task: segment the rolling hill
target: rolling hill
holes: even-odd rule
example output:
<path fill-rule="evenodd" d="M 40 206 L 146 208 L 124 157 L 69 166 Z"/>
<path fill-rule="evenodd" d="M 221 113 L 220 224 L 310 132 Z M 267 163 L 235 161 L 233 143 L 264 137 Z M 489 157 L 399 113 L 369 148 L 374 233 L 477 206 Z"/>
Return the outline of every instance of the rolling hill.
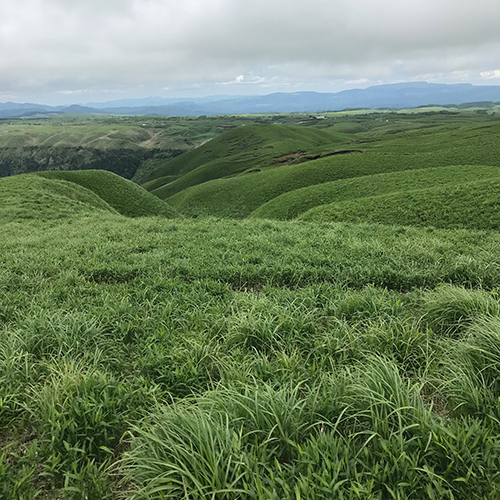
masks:
<path fill-rule="evenodd" d="M 160 198 L 165 199 L 191 186 L 222 177 L 229 177 L 242 173 L 257 173 L 270 167 L 280 166 L 335 152 L 336 146 L 349 140 L 351 136 L 341 133 L 310 128 L 276 125 L 252 124 L 227 131 L 198 148 L 168 162 L 163 166 L 155 170 L 149 180 L 175 175 L 180 176 L 161 187 L 155 187 L 154 194 Z"/>
<path fill-rule="evenodd" d="M 498 180 L 500 176 L 500 167 L 480 166 L 456 166 L 452 166 L 403 171 L 364 176 L 317 184 L 285 193 L 265 203 L 251 213 L 250 217 L 284 220 L 291 220 L 316 207 L 336 202 L 388 194 L 394 192 L 404 192 L 446 185 L 448 187 L 482 179 Z M 333 213 L 335 205 L 327 212 Z M 358 202 L 363 204 L 363 199 Z"/>
<path fill-rule="evenodd" d="M 64 172 L 58 171 L 42 172 L 35 174 L 23 174 L 0 179 L 0 217 L 4 220 L 32 219 L 39 220 L 67 218 L 77 215 L 88 216 L 106 213 L 119 214 L 129 217 L 158 216 L 168 218 L 177 217 L 176 211 L 168 205 L 132 182 L 110 172 L 98 170 Z"/>
<path fill-rule="evenodd" d="M 351 129 L 350 144 L 335 142 L 336 133 L 291 127 L 255 127 L 246 143 L 247 126 L 226 132 L 235 141 L 213 140 L 219 151 L 203 149 L 173 164 L 178 168 L 149 182 L 176 182 L 193 173 L 222 175 L 223 155 L 263 163 L 260 172 L 237 173 L 191 186 L 168 198 L 188 214 L 225 214 L 229 217 L 175 218 L 170 206 L 144 189 L 109 172 L 92 170 L 22 174 L 0 179 L 0 498 L 18 500 L 143 499 L 175 498 L 235 500 L 427 499 L 498 499 L 500 494 L 500 231 L 499 127 L 494 116 L 472 113 L 457 116 L 441 115 L 346 118 L 330 127 Z M 304 150 L 296 148 L 302 134 Z"/>
<path fill-rule="evenodd" d="M 30 174 L 24 174 L 0 179 L 0 219 L 4 222 L 8 221 L 29 219 L 38 220 L 44 220 L 57 219 L 108 213 L 119 214 L 112 207 L 96 194 L 90 190 L 76 184 L 56 179 L 52 180 Z"/>
<path fill-rule="evenodd" d="M 472 182 L 452 183 L 432 187 L 425 189 L 417 189 L 377 196 L 371 196 L 319 206 L 311 209 L 300 216 L 299 220 L 322 222 L 340 221 L 377 223 L 391 225 L 431 226 L 438 228 L 465 228 L 487 230 L 500 230 L 500 179 L 497 174 L 496 178 Z"/>
<path fill-rule="evenodd" d="M 178 178 L 161 188 L 151 191 L 188 216 L 213 216 L 239 218 L 253 216 L 291 218 L 315 206 L 372 193 L 383 194 L 400 189 L 413 189 L 430 187 L 449 182 L 456 184 L 490 176 L 495 177 L 496 168 L 500 167 L 500 126 L 499 122 L 479 123 L 465 122 L 466 114 L 457 116 L 429 117 L 429 120 L 407 115 L 384 120 L 373 118 L 361 133 L 340 136 L 347 142 L 332 144 L 319 153 L 320 158 L 314 159 L 315 154 L 301 154 L 300 150 L 268 160 L 265 168 L 255 169 L 255 162 L 267 159 L 253 158 L 243 139 L 247 133 L 246 126 L 239 129 L 238 149 L 229 157 L 224 156 L 222 148 L 216 158 L 205 160 L 195 150 L 172 161 Z M 211 176 L 221 177 L 208 181 L 203 174 L 210 171 Z M 217 137 L 217 145 L 224 142 L 227 133 Z M 169 170 L 169 161 L 158 175 Z M 188 163 L 189 158 L 196 158 L 196 165 Z M 456 167 L 457 171 L 442 169 L 444 167 Z M 235 170 L 242 170 L 246 167 L 250 169 L 237 174 Z M 279 130 L 281 126 L 273 125 L 274 130 Z M 228 142 L 224 151 L 231 150 Z M 264 148 L 268 143 L 263 142 L 260 147 Z M 183 161 L 187 172 L 183 174 Z M 387 174 L 380 177 L 372 177 L 378 174 Z M 479 168 L 474 175 L 474 166 Z M 344 184 L 334 184 L 342 180 Z"/>
<path fill-rule="evenodd" d="M 48 179 L 56 179 L 68 181 L 81 186 L 95 193 L 115 210 L 123 215 L 130 217 L 150 216 L 154 215 L 166 217 L 176 217 L 176 212 L 171 206 L 152 195 L 143 188 L 132 182 L 108 171 L 100 170 L 86 170 L 84 171 L 55 171 L 39 172 L 38 175 Z"/>

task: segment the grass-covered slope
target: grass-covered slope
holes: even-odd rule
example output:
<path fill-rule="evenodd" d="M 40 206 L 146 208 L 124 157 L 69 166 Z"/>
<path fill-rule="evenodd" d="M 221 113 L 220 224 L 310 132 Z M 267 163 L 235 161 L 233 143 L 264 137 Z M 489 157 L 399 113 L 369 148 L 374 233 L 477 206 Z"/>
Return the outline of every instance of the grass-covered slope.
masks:
<path fill-rule="evenodd" d="M 253 124 L 232 129 L 218 136 L 200 147 L 174 159 L 154 171 L 150 180 L 178 174 L 179 178 L 162 187 L 155 187 L 154 193 L 163 200 L 188 187 L 214 179 L 231 176 L 247 171 L 258 170 L 304 160 L 308 157 L 334 152 L 340 143 L 349 140 L 349 135 L 311 128 L 277 125 L 263 125 Z"/>
<path fill-rule="evenodd" d="M 0 220 L 5 221 L 28 219 L 44 220 L 51 219 L 69 218 L 80 215 L 87 216 L 97 213 L 119 213 L 95 193 L 79 185 L 60 180 L 51 180 L 30 174 L 21 175 L 4 178 L 0 178 Z"/>
<path fill-rule="evenodd" d="M 132 182 L 108 171 L 100 170 L 86 170 L 84 171 L 49 171 L 36 174 L 48 179 L 58 179 L 67 181 L 81 186 L 93 192 L 101 198 L 118 212 L 129 217 L 152 216 L 175 217 L 177 212 L 169 205 L 151 194 L 143 188 Z"/>
<path fill-rule="evenodd" d="M 396 130 L 388 130 L 384 135 L 368 134 L 367 142 L 363 142 L 349 146 L 364 152 L 360 153 L 326 157 L 308 162 L 276 168 L 252 174 L 244 174 L 228 179 L 218 179 L 194 186 L 168 198 L 168 202 L 187 215 L 213 215 L 227 217 L 242 218 L 249 215 L 263 204 L 284 193 L 309 186 L 337 180 L 376 174 L 457 165 L 477 165 L 500 166 L 500 124 L 496 123 L 482 126 L 459 123 L 455 123 L 453 128 L 440 126 L 435 132 L 431 126 L 398 134 Z"/>
<path fill-rule="evenodd" d="M 431 226 L 441 228 L 451 228 L 500 229 L 500 179 L 496 178 L 455 185 L 451 184 L 424 189 L 392 193 L 387 195 L 368 197 L 324 205 L 311 209 L 300 216 L 302 220 L 322 222 L 338 221 L 363 222 L 420 226 Z"/>
<path fill-rule="evenodd" d="M 452 166 L 414 170 L 364 176 L 314 185 L 285 193 L 262 205 L 250 215 L 251 217 L 266 218 L 280 220 L 290 220 L 313 208 L 318 206 L 347 200 L 388 194 L 392 192 L 400 192 L 446 185 L 452 185 L 466 183 L 480 179 L 489 179 L 496 180 L 500 179 L 500 167 L 474 165 L 472 166 Z"/>
<path fill-rule="evenodd" d="M 142 185 L 140 186 L 149 191 L 152 191 L 158 188 L 175 180 L 180 176 L 176 175 L 171 175 L 169 176 L 165 176 L 154 179 L 150 181 L 145 182 L 141 184 Z"/>
<path fill-rule="evenodd" d="M 51 500 L 197 498 L 252 500 L 273 499 L 288 500 L 375 499 L 426 500 L 434 498 L 495 500 L 499 495 L 500 302 L 497 291 L 500 283 L 500 234 L 494 231 L 441 230 L 363 225 L 262 221 L 129 219 L 100 213 L 94 217 L 33 224 L 0 220 L 0 498 L 20 500 L 42 498 Z M 64 183 L 34 176 L 35 183 Z"/>

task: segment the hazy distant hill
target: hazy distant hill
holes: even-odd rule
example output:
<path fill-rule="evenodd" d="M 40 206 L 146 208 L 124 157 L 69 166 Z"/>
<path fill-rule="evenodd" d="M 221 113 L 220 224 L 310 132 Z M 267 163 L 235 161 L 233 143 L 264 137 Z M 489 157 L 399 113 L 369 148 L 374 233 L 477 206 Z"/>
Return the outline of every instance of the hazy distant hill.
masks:
<path fill-rule="evenodd" d="M 124 100 L 104 103 L 93 103 L 83 106 L 78 105 L 54 107 L 31 104 L 0 103 L 0 118 L 11 118 L 29 116 L 36 112 L 85 113 L 144 115 L 191 116 L 202 115 L 283 112 L 315 112 L 341 110 L 347 108 L 408 108 L 431 104 L 444 105 L 482 102 L 482 104 L 500 101 L 500 86 L 474 86 L 470 84 L 432 84 L 424 82 L 415 82 L 374 86 L 366 89 L 356 89 L 333 93 L 304 92 L 290 93 L 277 93 L 260 96 L 212 96 L 201 98 L 171 99 L 153 98 Z"/>

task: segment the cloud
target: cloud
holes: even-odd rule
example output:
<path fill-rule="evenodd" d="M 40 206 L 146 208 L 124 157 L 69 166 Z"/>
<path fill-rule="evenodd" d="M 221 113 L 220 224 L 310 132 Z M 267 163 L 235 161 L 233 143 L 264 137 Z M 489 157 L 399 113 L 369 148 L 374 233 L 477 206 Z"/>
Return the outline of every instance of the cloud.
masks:
<path fill-rule="evenodd" d="M 10 85 L 22 94 L 28 87 L 41 93 L 64 90 L 115 88 L 131 91 L 169 88 L 169 93 L 181 88 L 196 86 L 207 89 L 222 84 L 239 88 L 262 85 L 326 87 L 333 84 L 346 86 L 377 81 L 414 79 L 419 74 L 443 74 L 443 79 L 454 80 L 453 72 L 467 72 L 480 80 L 497 78 L 490 68 L 500 67 L 500 3 L 496 0 L 471 1 L 439 0 L 315 0 L 185 0 L 71 0 L 1 0 L 0 5 L 0 93 Z"/>
<path fill-rule="evenodd" d="M 234 79 L 218 83 L 220 85 L 247 85 L 264 84 L 266 81 L 266 79 L 262 77 L 250 75 L 251 76 L 239 75 L 234 78 Z"/>
<path fill-rule="evenodd" d="M 500 79 L 500 70 L 495 70 L 491 71 L 485 71 L 480 73 L 480 75 L 482 78 L 489 79 Z"/>

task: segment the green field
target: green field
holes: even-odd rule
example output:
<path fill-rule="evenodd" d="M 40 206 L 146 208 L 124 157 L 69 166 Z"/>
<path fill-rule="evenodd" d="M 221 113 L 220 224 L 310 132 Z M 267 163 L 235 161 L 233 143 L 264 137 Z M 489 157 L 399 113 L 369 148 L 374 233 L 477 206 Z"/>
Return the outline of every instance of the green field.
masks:
<path fill-rule="evenodd" d="M 329 221 L 375 222 L 385 224 L 400 224 L 416 226 L 428 226 L 443 228 L 500 229 L 500 180 L 497 174 L 497 178 L 457 184 L 447 184 L 424 189 L 417 189 L 378 196 L 359 198 L 355 200 L 334 203 L 313 208 L 301 215 L 300 219 L 312 221 Z"/>
<path fill-rule="evenodd" d="M 346 135 L 326 130 L 306 129 L 325 138 L 327 144 L 323 146 L 318 139 L 315 150 L 289 145 L 283 140 L 279 154 L 274 154 L 273 136 L 277 134 L 289 135 L 296 130 L 279 125 L 254 125 L 251 131 L 259 130 L 261 151 L 269 147 L 269 152 L 248 158 L 257 146 L 246 147 L 243 141 L 247 127 L 240 128 L 237 152 L 227 157 L 224 150 L 216 150 L 217 158 L 209 158 L 203 149 L 209 147 L 212 141 L 222 145 L 228 132 L 194 151 L 176 158 L 157 171 L 158 175 L 169 172 L 179 175 L 175 180 L 167 179 L 164 187 L 151 186 L 154 194 L 165 200 L 186 216 L 211 216 L 237 218 L 254 217 L 289 219 L 317 206 L 361 196 L 362 191 L 368 196 L 412 189 L 428 188 L 448 182 L 455 184 L 495 177 L 495 169 L 500 167 L 500 124 L 489 117 L 487 123 L 464 122 L 463 116 L 449 118 L 449 123 L 443 124 L 442 117 L 430 124 L 409 114 L 390 123 L 371 121 L 379 125 L 363 133 Z M 192 169 L 191 159 L 196 161 L 196 167 Z M 474 166 L 478 168 L 477 177 L 473 173 Z M 416 170 L 404 180 L 407 172 Z M 333 134 L 329 143 L 326 134 Z M 428 177 L 422 169 L 429 169 Z M 458 169 L 455 176 L 451 167 Z M 451 170 L 438 170 L 448 166 Z M 207 181 L 210 176 L 219 178 Z M 403 219 L 394 222 L 405 224 Z"/>
<path fill-rule="evenodd" d="M 145 186 L 151 189 L 196 180 L 195 173 L 220 177 L 184 188 L 164 201 L 131 181 L 101 170 L 44 172 L 0 177 L 0 498 L 8 500 L 333 500 L 471 500 L 497 500 L 500 496 L 500 228 L 499 125 L 494 116 L 465 112 L 440 114 L 423 112 L 351 112 L 330 115 L 320 126 L 292 124 L 294 114 L 281 119 L 287 124 L 262 123 L 229 130 L 199 148 L 162 165 Z M 251 154 L 247 168 L 261 172 L 238 173 L 238 156 Z M 330 154 L 356 148 L 364 153 Z M 231 173 L 218 170 L 226 161 Z"/>
<path fill-rule="evenodd" d="M 406 193 L 418 189 L 438 187 L 450 190 L 458 184 L 470 183 L 479 179 L 492 181 L 492 190 L 494 181 L 500 180 L 500 167 L 476 166 L 452 166 L 421 169 L 383 174 L 368 175 L 335 181 L 317 184 L 285 193 L 262 205 L 252 213 L 251 217 L 281 220 L 291 220 L 318 206 L 316 213 L 325 212 L 324 220 L 328 220 L 327 207 L 322 206 L 336 202 L 358 199 L 358 203 L 365 204 L 364 199 L 396 192 L 405 199 Z M 335 210 L 335 203 L 328 208 L 331 217 Z M 336 220 L 341 220 L 342 216 L 339 210 Z M 486 197 L 491 199 L 493 193 L 488 192 Z M 395 220 L 391 223 L 398 223 L 401 221 Z"/>
<path fill-rule="evenodd" d="M 24 173 L 48 170 L 102 169 L 108 170 L 138 182 L 144 182 L 152 171 L 178 155 L 194 148 L 224 131 L 218 127 L 230 124 L 251 122 L 251 119 L 234 117 L 229 120 L 225 117 L 169 117 L 82 115 L 64 115 L 48 118 L 27 118 L 12 120 L 0 120 L 0 177 Z M 262 120 L 259 116 L 254 120 Z"/>
<path fill-rule="evenodd" d="M 88 170 L 84 171 L 52 171 L 42 172 L 38 174 L 48 179 L 55 179 L 67 181 L 87 189 L 96 194 L 120 214 L 130 217 L 137 217 L 154 215 L 168 217 L 176 217 L 176 212 L 168 204 L 155 197 L 143 188 L 132 182 L 110 172 L 102 170 Z"/>
<path fill-rule="evenodd" d="M 259 124 L 240 127 L 228 131 L 196 149 L 171 161 L 154 171 L 154 179 L 175 174 L 180 177 L 154 190 L 154 194 L 163 199 L 167 198 L 187 188 L 207 181 L 240 173 L 257 173 L 270 166 L 281 166 L 336 152 L 336 145 L 346 142 L 350 137 L 343 134 L 311 128 Z"/>

